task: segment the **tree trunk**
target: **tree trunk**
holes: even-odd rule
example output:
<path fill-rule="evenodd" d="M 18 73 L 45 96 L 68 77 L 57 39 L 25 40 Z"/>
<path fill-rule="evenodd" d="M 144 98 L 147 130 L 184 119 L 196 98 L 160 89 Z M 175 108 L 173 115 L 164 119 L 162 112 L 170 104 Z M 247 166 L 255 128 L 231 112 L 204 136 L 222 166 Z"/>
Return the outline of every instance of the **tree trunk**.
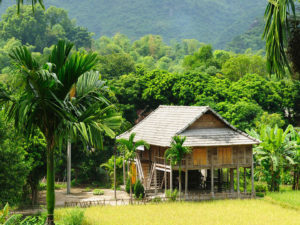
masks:
<path fill-rule="evenodd" d="M 35 183 L 30 183 L 31 193 L 32 201 L 32 205 L 36 205 L 38 202 L 38 184 L 40 183 L 33 182 Z"/>
<path fill-rule="evenodd" d="M 67 148 L 67 194 L 71 194 L 71 143 L 70 139 L 68 139 Z"/>
<path fill-rule="evenodd" d="M 48 141 L 47 152 L 47 193 L 46 197 L 47 205 L 47 224 L 50 225 L 54 225 L 54 218 L 55 198 L 55 189 L 54 162 L 54 146 L 51 142 L 49 143 Z"/>

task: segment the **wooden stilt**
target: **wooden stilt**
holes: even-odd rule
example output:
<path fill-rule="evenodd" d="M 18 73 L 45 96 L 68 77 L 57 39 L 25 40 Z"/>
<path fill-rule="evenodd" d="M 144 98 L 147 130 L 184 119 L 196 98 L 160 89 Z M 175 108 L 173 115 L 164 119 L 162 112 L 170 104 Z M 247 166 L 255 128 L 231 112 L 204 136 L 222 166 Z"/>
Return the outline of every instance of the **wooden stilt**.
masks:
<path fill-rule="evenodd" d="M 170 163 L 170 190 L 173 191 L 173 177 L 172 166 Z"/>
<path fill-rule="evenodd" d="M 188 161 L 186 156 L 185 161 L 185 198 L 187 198 L 188 192 Z"/>
<path fill-rule="evenodd" d="M 213 199 L 214 197 L 214 169 L 212 164 L 211 169 L 211 195 Z"/>
<path fill-rule="evenodd" d="M 251 197 L 254 198 L 255 198 L 255 194 L 254 183 L 254 172 L 253 157 L 253 153 L 252 151 L 252 155 L 251 170 Z"/>
<path fill-rule="evenodd" d="M 164 179 L 165 189 L 165 193 L 166 195 L 167 185 L 167 179 L 166 166 L 166 159 L 164 159 L 164 167 L 165 165 L 164 172 Z"/>
<path fill-rule="evenodd" d="M 246 195 L 247 191 L 247 186 L 246 173 L 246 168 L 244 168 L 244 192 Z"/>
<path fill-rule="evenodd" d="M 237 195 L 239 199 L 240 195 L 240 184 L 239 175 L 240 177 L 239 169 L 239 165 L 237 165 Z"/>
<path fill-rule="evenodd" d="M 125 157 L 123 153 L 123 183 L 126 187 L 126 174 L 125 161 Z"/>
<path fill-rule="evenodd" d="M 233 193 L 234 191 L 234 169 L 232 168 L 230 168 L 230 192 Z"/>
<path fill-rule="evenodd" d="M 157 195 L 157 174 L 156 165 L 156 161 L 154 161 L 154 179 L 155 191 L 155 195 Z"/>

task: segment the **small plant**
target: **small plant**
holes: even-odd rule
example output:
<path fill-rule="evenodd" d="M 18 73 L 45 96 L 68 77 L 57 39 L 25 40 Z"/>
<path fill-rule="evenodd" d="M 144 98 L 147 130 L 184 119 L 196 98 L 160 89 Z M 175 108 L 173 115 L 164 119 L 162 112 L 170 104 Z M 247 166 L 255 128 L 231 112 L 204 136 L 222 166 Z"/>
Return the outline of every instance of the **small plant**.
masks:
<path fill-rule="evenodd" d="M 76 208 L 67 212 L 67 213 L 64 217 L 62 223 L 64 225 L 82 225 L 84 218 L 84 210 L 77 208 Z"/>
<path fill-rule="evenodd" d="M 173 190 L 175 191 L 167 190 L 166 193 L 166 197 L 171 201 L 176 201 L 178 194 L 178 190 L 176 189 Z"/>
<path fill-rule="evenodd" d="M 94 191 L 93 189 L 93 195 L 104 195 L 104 191 L 99 189 L 95 189 Z"/>
<path fill-rule="evenodd" d="M 86 187 L 82 192 L 91 192 L 91 188 L 90 187 Z"/>
<path fill-rule="evenodd" d="M 38 189 L 42 191 L 42 190 L 46 190 L 47 185 L 45 184 L 47 183 L 41 182 L 40 181 Z"/>
<path fill-rule="evenodd" d="M 137 180 L 137 181 L 134 186 L 134 192 L 135 198 L 141 199 L 144 198 L 145 192 L 144 193 L 144 188 L 141 182 L 139 181 L 141 180 Z"/>
<path fill-rule="evenodd" d="M 152 202 L 157 203 L 162 202 L 162 201 L 161 197 L 156 196 L 156 197 L 151 200 Z"/>

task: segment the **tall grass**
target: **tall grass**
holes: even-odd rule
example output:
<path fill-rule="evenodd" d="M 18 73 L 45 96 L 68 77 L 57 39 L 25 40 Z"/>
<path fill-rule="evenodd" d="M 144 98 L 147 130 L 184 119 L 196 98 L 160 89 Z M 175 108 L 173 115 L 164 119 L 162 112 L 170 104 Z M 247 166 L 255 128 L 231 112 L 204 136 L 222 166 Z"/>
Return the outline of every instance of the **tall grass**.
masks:
<path fill-rule="evenodd" d="M 93 207 L 85 210 L 85 219 L 83 224 L 88 225 L 159 225 L 197 225 L 202 224 L 213 225 L 217 224 L 244 225 L 283 225 L 281 224 L 292 225 L 300 224 L 300 211 L 281 207 L 263 200 L 223 200 L 225 201 L 220 201 L 193 203 L 166 203 L 146 205 Z"/>
<path fill-rule="evenodd" d="M 266 195 L 265 200 L 267 200 L 273 203 L 278 204 L 284 207 L 288 207 L 298 209 L 300 210 L 300 196 L 300 191 L 287 191 L 283 192 L 271 192 Z M 300 213 L 300 211 L 299 210 L 299 215 Z"/>

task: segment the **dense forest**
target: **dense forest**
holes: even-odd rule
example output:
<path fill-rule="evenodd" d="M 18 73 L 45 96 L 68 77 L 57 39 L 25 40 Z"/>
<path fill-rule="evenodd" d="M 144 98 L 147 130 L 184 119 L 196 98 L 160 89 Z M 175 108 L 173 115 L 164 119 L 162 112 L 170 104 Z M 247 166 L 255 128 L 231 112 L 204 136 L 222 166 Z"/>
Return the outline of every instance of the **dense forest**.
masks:
<path fill-rule="evenodd" d="M 9 56 L 16 46 L 26 45 L 40 63 L 46 63 L 50 54 L 58 40 L 63 39 L 73 42 L 77 50 L 84 53 L 92 51 L 97 55 L 97 68 L 102 79 L 111 91 L 106 93 L 107 99 L 117 106 L 118 110 L 124 118 L 124 122 L 120 128 L 116 129 L 117 134 L 125 131 L 161 104 L 176 105 L 209 105 L 235 126 L 244 131 L 261 128 L 262 124 L 284 128 L 289 124 L 299 127 L 300 101 L 300 85 L 299 76 L 289 74 L 282 80 L 267 71 L 263 43 L 260 39 L 262 23 L 259 19 L 254 24 L 252 19 L 261 14 L 260 6 L 264 6 L 265 1 L 235 1 L 225 7 L 226 1 L 204 1 L 200 3 L 195 1 L 172 1 L 173 8 L 169 8 L 168 20 L 162 20 L 166 11 L 165 3 L 157 2 L 151 4 L 144 1 L 134 1 L 135 5 L 146 4 L 142 8 L 147 9 L 147 13 L 131 8 L 132 3 L 126 2 L 126 7 L 116 1 L 97 5 L 91 0 L 88 5 L 83 1 L 74 4 L 64 0 L 61 5 L 69 9 L 72 16 L 77 17 L 80 25 L 86 25 L 89 29 L 80 26 L 69 17 L 66 10 L 50 6 L 46 11 L 37 6 L 34 15 L 30 6 L 23 6 L 20 15 L 16 15 L 16 6 L 9 7 L 3 15 L 0 24 L 0 54 L 1 86 L 16 95 L 19 89 L 24 88 L 18 80 L 18 76 Z M 38 132 L 27 141 L 23 135 L 14 131 L 13 121 L 7 123 L 3 111 L 0 115 L 0 157 L 1 161 L 0 168 L 0 205 L 6 201 L 16 205 L 29 199 L 30 194 L 35 195 L 39 187 L 39 180 L 46 175 L 45 163 L 45 151 L 46 145 L 43 135 Z M 103 150 L 89 148 L 77 139 L 73 139 L 72 167 L 73 185 L 84 184 L 107 185 L 108 176 L 100 165 L 108 160 L 112 154 L 113 139 L 105 138 Z M 66 180 L 66 143 L 60 148 L 55 150 L 56 180 Z M 228 51 L 217 49 L 223 46 L 237 34 L 239 34 L 253 22 L 253 27 L 227 45 Z M 153 22 L 149 28 L 138 15 L 154 18 L 162 23 Z M 215 19 L 209 23 L 205 20 L 207 26 L 214 27 L 212 32 L 200 22 L 208 15 Z M 282 183 L 291 184 L 292 180 L 290 173 L 285 173 Z M 117 18 L 110 16 L 112 8 L 110 4 L 118 5 L 113 13 L 120 14 Z M 163 9 L 158 16 L 152 13 L 151 6 Z M 240 7 L 247 10 L 247 15 L 241 15 L 234 12 Z M 190 26 L 185 27 L 174 19 L 179 17 Z M 75 7 L 81 10 L 86 8 L 86 13 L 76 12 Z M 91 31 L 96 33 L 98 38 L 94 41 Z M 127 24 L 122 30 L 123 24 L 115 21 L 122 21 Z M 226 17 L 226 12 L 237 17 Z M 57 2 L 49 0 L 46 4 L 54 4 Z M 126 12 L 127 19 L 123 20 L 124 12 Z M 185 29 L 178 33 L 178 27 Z M 95 13 L 99 16 L 91 20 Z M 211 41 L 214 45 L 203 43 Z M 208 9 L 214 10 L 213 16 Z M 197 20 L 192 16 L 197 14 Z M 138 21 L 132 25 L 131 21 Z M 83 17 L 89 18 L 86 22 Z"/>
<path fill-rule="evenodd" d="M 173 0 L 156 1 L 154 0 L 132 0 L 128 1 L 116 0 L 112 1 L 96 0 L 85 1 L 75 0 L 49 0 L 45 2 L 46 7 L 54 6 L 66 9 L 69 13 L 71 18 L 75 18 L 80 26 L 88 27 L 89 31 L 94 33 L 96 38 L 105 35 L 110 37 L 119 32 L 126 35 L 132 40 L 136 40 L 147 34 L 154 34 L 161 35 L 168 44 L 173 39 L 177 40 L 194 38 L 202 42 L 211 44 L 218 48 L 225 48 L 227 43 L 231 41 L 234 37 L 247 31 L 257 18 L 262 18 L 265 2 L 264 0 L 255 0 L 251 1 L 239 0 L 230 1 L 226 0 L 183 0 L 185 1 Z M 14 3 L 9 1 L 4 1 L 1 6 L 0 11 L 4 12 L 8 5 Z"/>

